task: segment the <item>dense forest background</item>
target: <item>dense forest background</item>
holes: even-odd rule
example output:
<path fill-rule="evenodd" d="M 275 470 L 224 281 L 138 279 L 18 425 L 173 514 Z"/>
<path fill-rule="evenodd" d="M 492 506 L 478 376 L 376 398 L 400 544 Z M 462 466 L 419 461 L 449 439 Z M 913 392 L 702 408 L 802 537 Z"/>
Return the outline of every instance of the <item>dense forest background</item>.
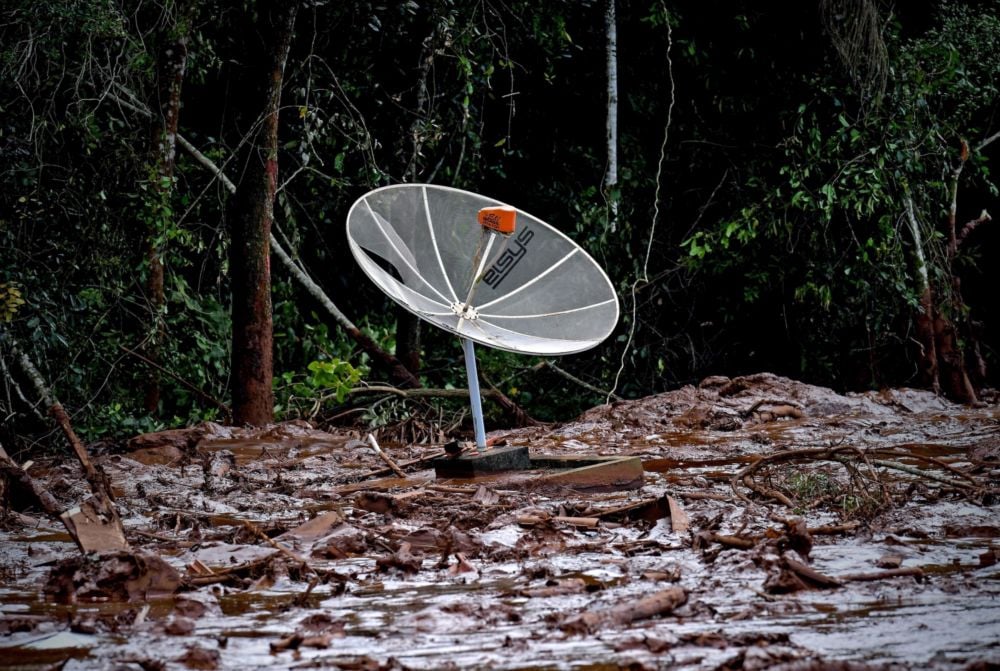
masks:
<path fill-rule="evenodd" d="M 35 386 L 18 362 L 27 357 L 90 441 L 223 417 L 234 387 L 232 300 L 245 275 L 233 272 L 233 240 L 242 243 L 255 204 L 238 194 L 255 179 L 255 145 L 277 119 L 272 233 L 290 261 L 271 260 L 275 417 L 353 420 L 380 427 L 420 412 L 450 428 L 463 422 L 462 400 L 380 398 L 351 393 L 364 383 L 400 381 L 377 351 L 394 354 L 429 388 L 464 387 L 460 347 L 455 337 L 416 325 L 366 280 L 346 249 L 344 223 L 349 205 L 371 188 L 399 182 L 432 182 L 482 192 L 542 217 L 576 240 L 603 265 L 619 290 L 624 315 L 613 337 L 596 350 L 554 362 L 479 349 L 484 379 L 527 412 L 541 419 L 565 418 L 609 396 L 636 397 L 697 381 L 707 375 L 769 371 L 849 391 L 893 385 L 925 386 L 970 403 L 997 379 L 1000 321 L 995 305 L 1000 265 L 991 261 L 1000 237 L 988 214 L 997 210 L 998 192 L 991 165 L 1000 144 L 1000 2 L 657 0 L 582 1 L 236 2 L 205 0 L 4 0 L 0 27 L 0 443 L 22 450 L 50 439 Z M 609 8 L 617 36 L 617 101 L 608 91 Z M 608 102 L 617 106 L 616 179 L 609 179 Z M 281 85 L 278 117 L 258 114 L 268 81 Z M 323 289 L 340 317 L 303 286 L 303 273 Z"/>

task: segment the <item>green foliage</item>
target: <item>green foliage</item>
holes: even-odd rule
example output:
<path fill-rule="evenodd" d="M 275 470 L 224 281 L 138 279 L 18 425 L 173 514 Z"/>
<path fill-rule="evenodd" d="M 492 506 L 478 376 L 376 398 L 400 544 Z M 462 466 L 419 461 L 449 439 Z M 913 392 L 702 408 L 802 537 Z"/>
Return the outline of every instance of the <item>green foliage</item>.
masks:
<path fill-rule="evenodd" d="M 348 393 L 361 380 L 361 371 L 355 368 L 348 362 L 337 360 L 331 361 L 313 361 L 307 367 L 311 374 L 306 379 L 306 385 L 313 390 L 332 394 L 337 403 L 343 403 Z"/>
<path fill-rule="evenodd" d="M 948 290 L 941 222 L 949 201 L 948 184 L 963 138 L 974 148 L 962 174 L 962 188 L 995 200 L 999 190 L 977 141 L 995 131 L 994 110 L 1000 87 L 1000 16 L 996 3 L 932 2 L 934 12 L 901 4 L 886 29 L 890 74 L 882 97 L 874 101 L 845 74 L 809 3 L 774 6 L 742 0 L 695 3 L 619 3 L 619 187 L 606 194 L 601 187 L 606 158 L 603 2 L 475 3 L 441 0 L 430 3 L 313 3 L 303 12 L 284 81 L 274 232 L 345 313 L 385 350 L 395 351 L 396 309 L 361 275 L 347 248 L 342 226 L 348 205 L 372 186 L 423 180 L 476 190 L 521 207 L 557 226 L 597 258 L 625 299 L 621 327 L 605 345 L 558 363 L 596 388 L 608 387 L 624 354 L 621 393 L 635 397 L 713 373 L 768 369 L 845 387 L 906 380 L 907 324 L 917 302 L 912 237 L 902 216 L 904 198 L 914 199 L 933 282 Z M 181 150 L 170 180 L 152 170 L 150 120 L 133 107 L 156 108 L 157 47 L 182 30 L 190 34 L 188 67 L 182 91 L 181 132 L 237 182 L 244 168 L 234 163 L 247 129 L 235 122 L 229 81 L 250 63 L 244 37 L 253 34 L 252 15 L 211 0 L 185 4 L 12 0 L 0 13 L 0 322 L 19 337 L 87 436 L 124 437 L 131 432 L 214 418 L 218 411 L 169 375 L 161 375 L 162 405 L 148 417 L 138 393 L 152 371 L 125 351 L 156 343 L 165 369 L 221 402 L 229 397 L 230 333 L 226 193 L 216 176 Z M 376 382 L 385 376 L 275 263 L 272 292 L 280 416 L 317 416 L 346 402 L 345 391 L 365 376 Z M 605 398 L 562 378 L 537 359 L 479 348 L 482 375 L 540 419 L 563 419 Z M 422 380 L 428 387 L 465 387 L 461 353 L 453 337 L 425 326 Z M 165 304 L 155 311 L 145 293 L 147 242 L 160 252 L 165 270 Z M 415 403 L 392 399 L 368 410 L 372 425 L 406 419 Z M 465 402 L 422 404 L 450 426 L 461 420 Z M 973 272 L 974 257 L 971 243 L 954 263 Z M 631 288 L 645 270 L 650 282 L 636 284 L 636 314 L 631 314 Z M 646 241 L 658 216 L 647 268 Z M 504 420 L 488 402 L 492 426 Z M 636 330 L 627 352 L 625 328 Z"/>
<path fill-rule="evenodd" d="M 326 360 L 314 360 L 308 364 L 304 373 L 284 372 L 275 382 L 277 401 L 275 410 L 278 415 L 285 418 L 298 417 L 314 418 L 324 408 L 344 403 L 349 393 L 360 381 L 366 372 L 365 368 L 356 368 L 349 362 L 335 358 Z"/>
<path fill-rule="evenodd" d="M 7 322 L 11 321 L 19 308 L 26 302 L 16 284 L 0 283 L 0 321 Z"/>
<path fill-rule="evenodd" d="M 957 162 L 960 138 L 978 136 L 991 117 L 1000 71 L 1000 19 L 994 14 L 982 14 L 961 6 L 943 5 L 936 26 L 921 37 L 906 39 L 895 24 L 888 32 L 891 74 L 887 92 L 878 104 L 853 98 L 834 69 L 806 77 L 811 98 L 785 113 L 782 121 L 789 130 L 775 154 L 757 159 L 742 194 L 744 204 L 716 224 L 699 228 L 682 242 L 690 270 L 741 279 L 743 301 L 749 307 L 778 301 L 783 307 L 802 352 L 801 374 L 835 380 L 844 361 L 830 354 L 843 349 L 876 354 L 898 345 L 897 324 L 916 305 L 920 287 L 913 274 L 912 239 L 902 221 L 904 199 L 912 196 L 925 223 L 941 222 L 948 200 L 947 175 Z M 995 189 L 981 155 L 967 165 L 965 179 Z M 939 248 L 940 235 L 930 228 L 924 242 Z M 736 305 L 724 308 L 735 313 L 743 309 Z M 942 252 L 934 251 L 931 259 L 941 260 Z"/>

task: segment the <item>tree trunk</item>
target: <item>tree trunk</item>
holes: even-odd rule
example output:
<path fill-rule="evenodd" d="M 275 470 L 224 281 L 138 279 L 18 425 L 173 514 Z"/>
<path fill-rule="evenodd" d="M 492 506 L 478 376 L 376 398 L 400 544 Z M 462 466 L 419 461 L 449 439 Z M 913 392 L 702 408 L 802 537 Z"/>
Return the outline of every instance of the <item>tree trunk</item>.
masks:
<path fill-rule="evenodd" d="M 921 350 L 918 356 L 918 365 L 922 384 L 930 386 L 937 395 L 941 390 L 938 370 L 934 320 L 935 311 L 934 301 L 924 249 L 923 238 L 915 212 L 912 198 L 907 196 L 905 203 L 907 218 L 914 244 L 920 293 L 920 310 L 915 316 L 915 328 Z"/>
<path fill-rule="evenodd" d="M 270 0 L 258 4 L 257 32 L 262 38 L 263 44 L 249 43 L 247 50 L 251 63 L 246 76 L 240 84 L 247 88 L 251 126 L 243 154 L 244 173 L 239 181 L 229 214 L 233 336 L 231 366 L 233 382 L 233 420 L 236 425 L 261 425 L 273 421 L 273 394 L 272 309 L 270 292 L 269 242 L 277 184 L 278 164 L 277 160 L 279 108 L 285 62 L 290 48 L 297 4 Z"/>
<path fill-rule="evenodd" d="M 955 399 L 968 403 L 974 403 L 979 399 L 967 372 L 964 352 L 956 324 L 963 319 L 966 310 L 960 289 L 960 280 L 954 270 L 954 260 L 958 251 L 957 212 L 957 201 L 959 182 L 964 165 L 969 157 L 969 147 L 965 140 L 961 140 L 960 160 L 951 173 L 950 200 L 947 221 L 946 269 L 950 280 L 950 292 L 946 292 L 948 309 L 944 310 L 939 306 L 935 314 L 934 326 L 936 346 L 945 394 Z"/>
<path fill-rule="evenodd" d="M 420 339 L 421 331 L 421 323 L 418 317 L 401 307 L 397 307 L 397 327 L 395 356 L 409 372 L 415 376 L 419 374 L 420 369 L 421 351 Z"/>
<path fill-rule="evenodd" d="M 919 367 L 923 383 L 931 385 L 935 392 L 965 403 L 976 403 L 978 399 L 976 384 L 982 384 L 985 377 L 985 364 L 979 351 L 977 336 L 962 296 L 960 279 L 955 272 L 954 262 L 962 243 L 971 231 L 983 223 L 991 220 L 990 215 L 984 210 L 978 219 L 968 222 L 959 230 L 957 223 L 957 201 L 960 179 L 965 163 L 970 157 L 969 144 L 962 139 L 959 161 L 951 171 L 949 186 L 950 199 L 946 223 L 946 242 L 943 269 L 948 282 L 942 287 L 932 287 L 923 248 L 923 240 L 911 196 L 906 198 L 906 214 L 914 241 L 920 292 L 920 310 L 915 318 L 916 333 L 920 344 Z M 976 150 L 980 149 L 993 140 L 986 140 Z M 972 361 L 971 374 L 969 363 L 970 357 Z"/>
<path fill-rule="evenodd" d="M 610 231 L 615 232 L 619 209 L 618 197 L 616 192 L 618 183 L 618 158 L 617 154 L 618 142 L 618 95 L 616 9 L 616 0 L 607 0 L 605 16 L 606 45 L 607 97 L 606 130 L 607 154 L 607 166 L 604 182 L 604 193 L 610 204 Z"/>
<path fill-rule="evenodd" d="M 173 188 L 177 133 L 180 109 L 180 97 L 187 60 L 188 27 L 185 19 L 181 19 L 160 50 L 157 63 L 156 102 L 150 107 L 154 112 L 151 124 L 150 155 L 150 188 L 148 207 L 146 250 L 147 274 L 146 288 L 151 320 L 151 330 L 145 349 L 145 356 L 156 364 L 160 364 L 160 353 L 165 335 L 164 314 L 165 299 L 163 255 L 163 238 L 171 219 L 169 203 Z M 156 368 L 150 368 L 145 387 L 144 404 L 147 413 L 156 414 L 160 399 L 160 377 Z"/>

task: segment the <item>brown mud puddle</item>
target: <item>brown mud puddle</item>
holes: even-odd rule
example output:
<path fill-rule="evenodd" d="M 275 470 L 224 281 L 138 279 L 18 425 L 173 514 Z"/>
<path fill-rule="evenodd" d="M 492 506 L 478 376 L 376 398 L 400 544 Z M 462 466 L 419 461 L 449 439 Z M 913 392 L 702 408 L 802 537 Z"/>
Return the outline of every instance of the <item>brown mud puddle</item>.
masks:
<path fill-rule="evenodd" d="M 131 564 L 95 557 L 74 568 L 76 603 L 57 603 L 50 591 L 61 563 L 79 554 L 59 524 L 27 512 L 8 512 L 0 540 L 0 669 L 412 669 L 813 668 L 850 661 L 857 668 L 963 668 L 1000 660 L 1000 545 L 996 500 L 1000 471 L 993 448 L 1000 434 L 998 408 L 967 409 L 911 389 L 845 396 L 771 375 L 741 378 L 711 378 L 698 387 L 592 409 L 572 423 L 495 434 L 539 454 L 640 456 L 647 470 L 642 490 L 595 493 L 532 490 L 532 472 L 443 481 L 421 459 L 438 452 L 433 446 L 383 444 L 396 463 L 410 463 L 405 479 L 392 475 L 364 441 L 294 423 L 254 432 L 210 425 L 134 440 L 132 451 L 100 460 L 119 494 L 118 506 L 133 550 L 159 557 L 176 570 L 180 583 L 167 599 L 121 601 L 114 587 Z M 31 470 L 44 485 L 78 475 L 53 463 Z M 79 487 L 57 489 L 69 506 Z"/>

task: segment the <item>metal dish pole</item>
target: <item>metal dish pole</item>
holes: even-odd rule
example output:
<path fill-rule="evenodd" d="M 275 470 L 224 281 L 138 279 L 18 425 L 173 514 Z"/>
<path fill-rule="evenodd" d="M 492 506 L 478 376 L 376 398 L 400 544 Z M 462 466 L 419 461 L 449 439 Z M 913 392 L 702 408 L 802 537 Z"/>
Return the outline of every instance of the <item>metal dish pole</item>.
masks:
<path fill-rule="evenodd" d="M 462 338 L 462 343 L 466 368 L 471 407 L 473 418 L 476 447 L 480 453 L 485 451 L 486 445 L 482 404 L 473 340 L 466 338 Z"/>

